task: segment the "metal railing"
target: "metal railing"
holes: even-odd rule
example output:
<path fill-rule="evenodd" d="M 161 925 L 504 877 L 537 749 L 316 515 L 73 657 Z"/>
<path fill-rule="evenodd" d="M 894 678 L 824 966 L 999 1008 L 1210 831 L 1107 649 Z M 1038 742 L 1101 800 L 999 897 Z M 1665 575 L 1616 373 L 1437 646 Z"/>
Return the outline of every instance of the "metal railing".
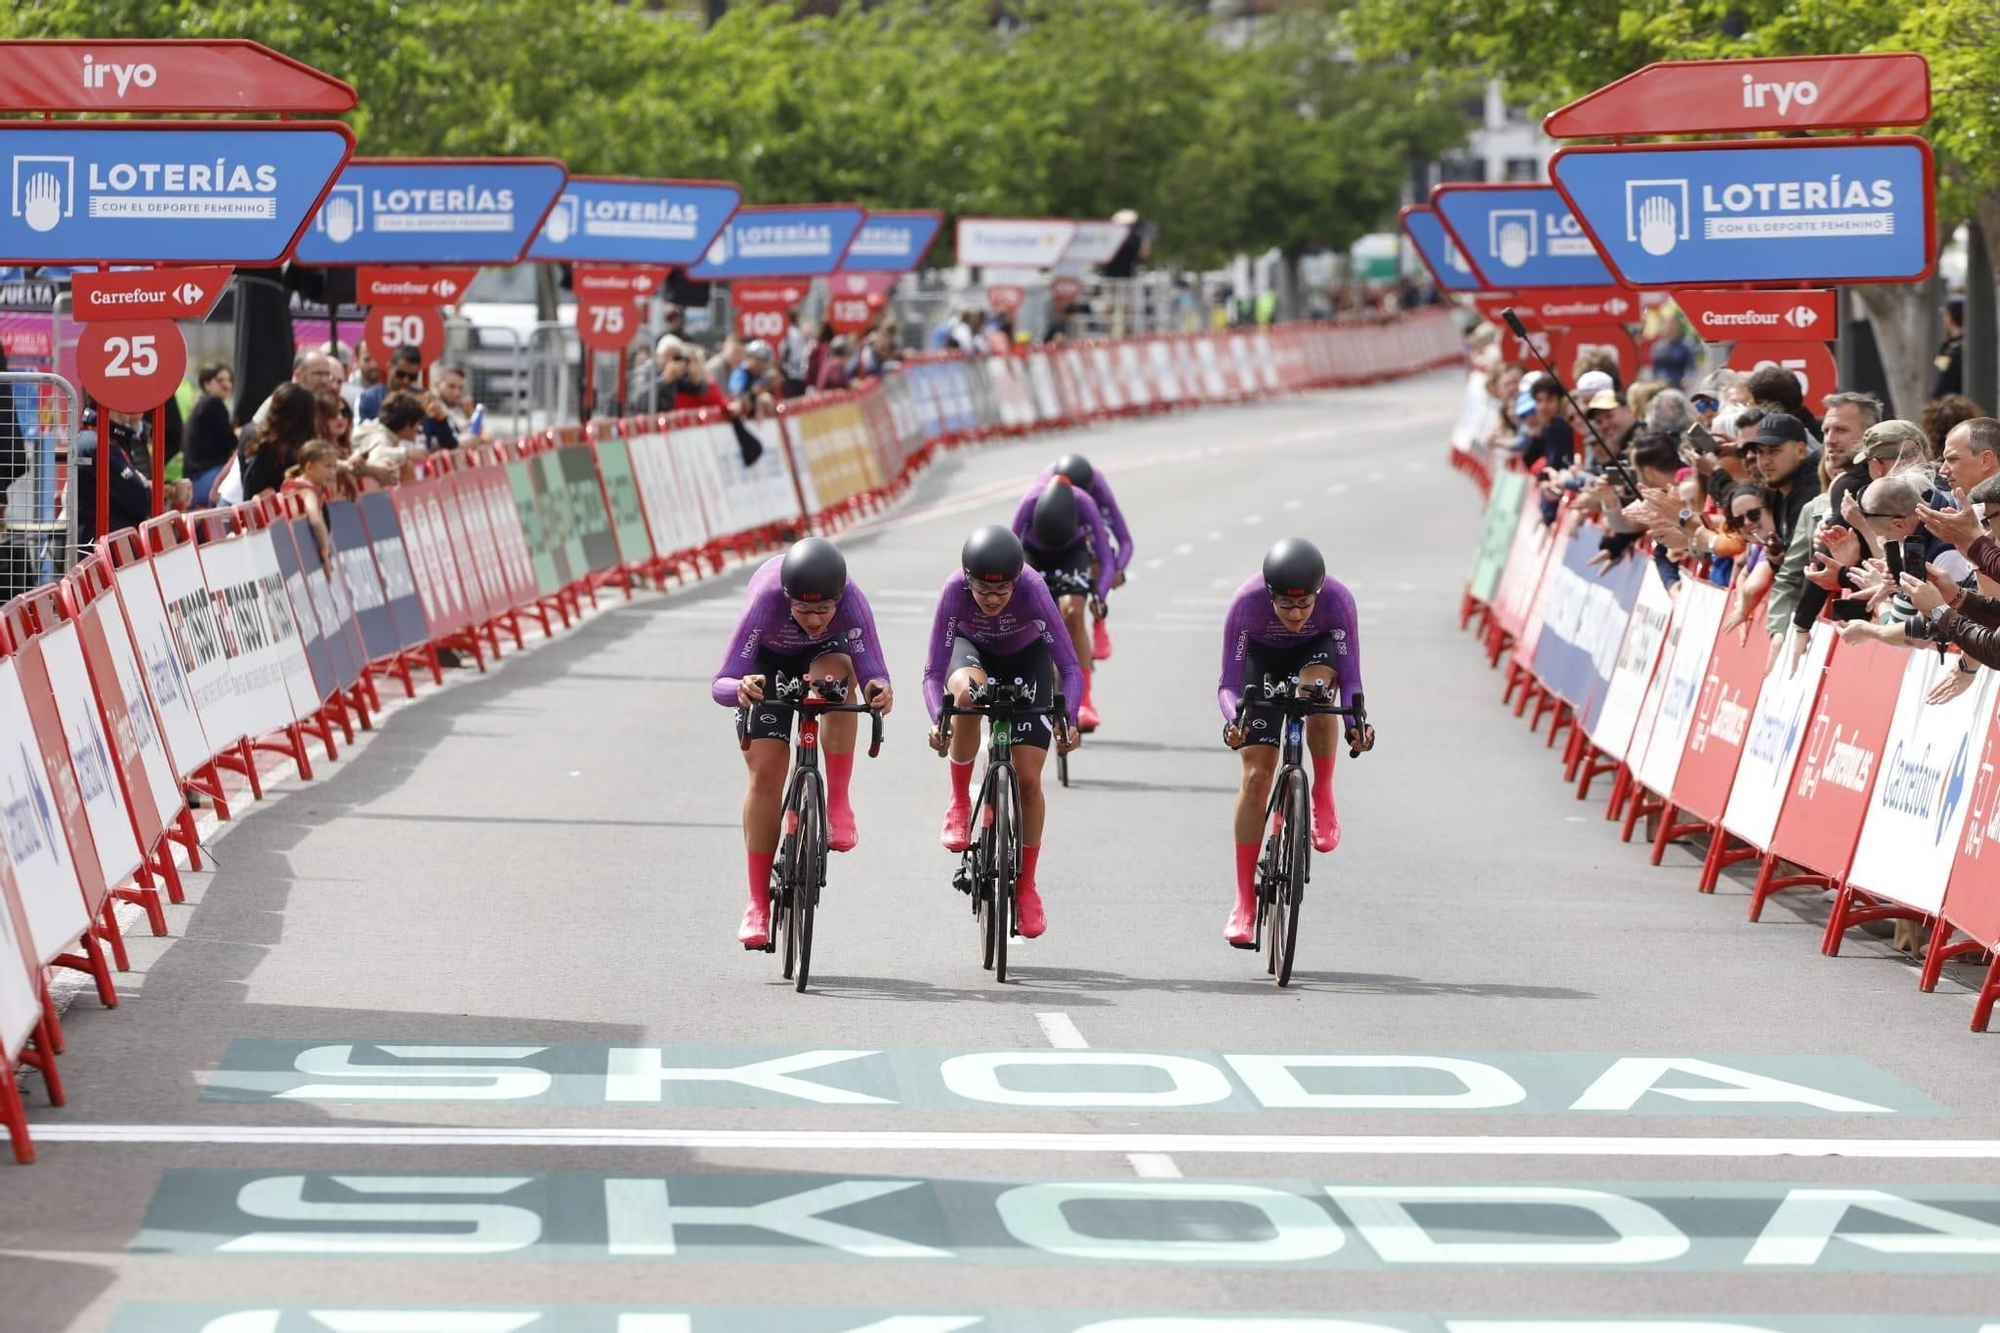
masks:
<path fill-rule="evenodd" d="M 10 598 L 63 574 L 76 562 L 76 501 L 70 448 L 79 431 L 81 402 L 77 388 L 58 375 L 39 372 L 0 372 L 0 476 L 6 477 L 4 512 L 0 512 L 0 600 Z"/>

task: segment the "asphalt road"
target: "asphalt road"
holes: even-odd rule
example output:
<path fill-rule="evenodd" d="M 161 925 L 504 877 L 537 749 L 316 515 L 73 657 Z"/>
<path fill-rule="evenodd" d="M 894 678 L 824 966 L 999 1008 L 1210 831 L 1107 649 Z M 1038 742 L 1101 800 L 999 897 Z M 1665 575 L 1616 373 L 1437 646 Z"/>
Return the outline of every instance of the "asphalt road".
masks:
<path fill-rule="evenodd" d="M 1454 375 L 959 451 L 925 476 L 901 510 L 842 543 L 877 612 L 901 695 L 882 758 L 857 765 L 860 847 L 834 862 L 806 996 L 732 941 L 741 904 L 740 763 L 728 714 L 705 694 L 747 572 L 609 608 L 559 640 L 409 706 L 352 757 L 228 828 L 169 940 L 138 943 L 122 1009 L 69 1012 L 68 1110 L 35 1109 L 41 1164 L 0 1170 L 0 1329 L 203 1333 L 672 1333 L 735 1330 L 1505 1331 L 1950 1330 L 2000 1326 L 2000 1112 L 1995 1041 L 1967 1035 L 1969 968 L 1920 996 L 1913 968 L 1864 938 L 1821 959 L 1818 900 L 1782 901 L 1749 926 L 1741 880 L 1701 897 L 1686 849 L 1658 870 L 1560 782 L 1555 757 L 1498 703 L 1501 684 L 1455 624 L 1480 502 L 1442 460 Z M 1003 519 L 1038 468 L 1073 447 L 1111 475 L 1141 544 L 1096 693 L 1106 724 L 1073 759 L 1078 786 L 1053 794 L 1042 880 L 1050 932 L 1016 946 L 1007 986 L 979 970 L 971 921 L 936 838 L 946 775 L 923 743 L 919 675 L 935 592 L 971 525 Z M 1357 596 L 1376 753 L 1339 764 L 1344 846 L 1318 865 L 1291 990 L 1219 939 L 1233 884 L 1228 825 L 1236 774 L 1212 699 L 1223 605 L 1272 540 L 1312 535 Z"/>

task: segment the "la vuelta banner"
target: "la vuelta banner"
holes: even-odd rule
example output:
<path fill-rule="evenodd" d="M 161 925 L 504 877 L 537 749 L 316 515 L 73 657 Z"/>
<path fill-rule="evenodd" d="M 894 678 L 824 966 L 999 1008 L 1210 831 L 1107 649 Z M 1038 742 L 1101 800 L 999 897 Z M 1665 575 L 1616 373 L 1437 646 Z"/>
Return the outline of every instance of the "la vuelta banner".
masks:
<path fill-rule="evenodd" d="M 1798 667 L 1788 672 L 1782 659 L 1762 681 L 1722 820 L 1725 830 L 1757 848 L 1770 847 L 1782 806 L 1813 718 L 1813 710 L 1835 639 L 1833 627 L 1823 621 L 1815 625 Z M 1753 632 L 1759 666 L 1768 652 L 1768 640 Z"/>
<path fill-rule="evenodd" d="M 1748 737 L 1768 652 L 1768 638 L 1751 626 L 1719 633 L 1702 682 L 1691 729 L 1672 788 L 1672 801 L 1681 811 L 1697 819 L 1713 822 L 1721 819 Z"/>
<path fill-rule="evenodd" d="M 1941 910 L 1976 778 L 1973 767 L 1985 720 L 1992 712 L 1993 672 L 1980 671 L 1972 687 L 1946 704 L 1930 704 L 1926 699 L 1942 668 L 1934 652 L 1908 653 L 1880 776 L 1871 795 L 1848 881 L 1856 887 L 1933 914 Z"/>
<path fill-rule="evenodd" d="M 1976 756 L 1973 768 L 1973 797 L 1944 901 L 1944 915 L 1954 926 L 1991 947 L 2000 946 L 2000 707 L 1995 708 L 1985 728 L 1983 746 L 1975 740 Z"/>
<path fill-rule="evenodd" d="M 1678 624 L 1673 655 L 1662 668 L 1658 713 L 1644 753 L 1633 772 L 1642 786 L 1661 795 L 1671 792 L 1693 723 L 1695 708 L 1729 596 L 1717 586 L 1684 579 L 1675 612 Z"/>
<path fill-rule="evenodd" d="M 1546 688 L 1573 707 L 1581 707 L 1605 685 L 1614 667 L 1640 581 L 1641 561 L 1627 560 L 1602 573 L 1591 563 L 1598 553 L 1598 529 L 1586 526 L 1566 534 L 1559 556 L 1551 561 L 1545 580 L 1542 632 L 1535 649 L 1534 673 Z"/>
<path fill-rule="evenodd" d="M 1626 561 L 1639 566 L 1638 586 L 1619 651 L 1605 687 L 1597 692 L 1584 716 L 1585 732 L 1594 746 L 1616 761 L 1626 757 L 1645 695 L 1665 647 L 1674 604 L 1652 561 L 1633 556 Z"/>
<path fill-rule="evenodd" d="M 1879 643 L 1841 644 L 1832 654 L 1794 777 L 1768 851 L 1816 873 L 1838 877 L 1847 872 L 1882 759 L 1903 673 L 1902 653 Z"/>

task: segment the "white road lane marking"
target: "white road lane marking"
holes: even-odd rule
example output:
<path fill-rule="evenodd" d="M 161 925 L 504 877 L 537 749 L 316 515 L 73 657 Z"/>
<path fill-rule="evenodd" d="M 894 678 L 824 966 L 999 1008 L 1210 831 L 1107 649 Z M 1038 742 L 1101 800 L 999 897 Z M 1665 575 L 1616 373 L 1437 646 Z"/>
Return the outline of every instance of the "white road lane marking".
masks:
<path fill-rule="evenodd" d="M 37 1141 L 119 1145 L 193 1144 L 453 1148 L 465 1147 L 654 1148 L 876 1152 L 1260 1155 L 1264 1156 L 1733 1158 L 1842 1157 L 1863 1160 L 2000 1160 L 2000 1139 L 1635 1137 L 1631 1136 L 1467 1136 L 1062 1132 L 543 1128 L 263 1126 L 36 1123 L 32 1127 Z"/>
<path fill-rule="evenodd" d="M 1059 1011 L 1038 1013 L 1034 1016 L 1053 1047 L 1060 1049 L 1079 1050 L 1088 1049 L 1088 1042 L 1067 1014 Z M 1169 1155 L 1157 1152 L 1126 1153 L 1127 1160 L 1137 1175 L 1143 1178 L 1179 1178 L 1182 1173 Z"/>
<path fill-rule="evenodd" d="M 1191 543 L 1181 543 L 1174 546 L 1173 554 L 1183 556 L 1191 553 L 1195 549 Z"/>
<path fill-rule="evenodd" d="M 1065 1012 L 1045 1012 L 1034 1015 L 1038 1024 L 1052 1047 L 1059 1049 L 1088 1049 L 1088 1043 Z"/>

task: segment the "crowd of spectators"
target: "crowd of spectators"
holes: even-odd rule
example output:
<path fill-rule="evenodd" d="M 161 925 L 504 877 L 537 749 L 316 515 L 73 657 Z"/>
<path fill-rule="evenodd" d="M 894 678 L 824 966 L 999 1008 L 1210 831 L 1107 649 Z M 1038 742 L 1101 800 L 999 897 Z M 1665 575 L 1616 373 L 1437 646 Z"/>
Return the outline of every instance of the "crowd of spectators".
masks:
<path fill-rule="evenodd" d="M 1797 376 L 1779 366 L 1713 371 L 1684 393 L 1662 377 L 1625 383 L 1611 360 L 1595 356 L 1570 367 L 1571 383 L 1502 359 L 1497 335 L 1477 337 L 1494 412 L 1485 447 L 1534 477 L 1545 522 L 1554 523 L 1564 503 L 1600 530 L 1598 560 L 1651 559 L 1671 593 L 1687 580 L 1707 580 L 1731 593 L 1724 633 L 1761 634 L 1768 640 L 1767 670 L 1796 670 L 1816 622 L 1830 621 L 1846 642 L 1872 639 L 1901 648 L 1936 651 L 1941 659 L 1928 699 L 1941 704 L 1968 690 L 1981 669 L 2000 670 L 2000 547 L 1993 530 L 2000 513 L 2000 422 L 1959 392 L 1941 351 L 1939 389 L 1915 421 L 1891 418 L 1881 399 L 1864 392 L 1834 392 L 1809 401 Z M 1907 923 L 1898 930 L 1899 947 L 1916 947 Z"/>

